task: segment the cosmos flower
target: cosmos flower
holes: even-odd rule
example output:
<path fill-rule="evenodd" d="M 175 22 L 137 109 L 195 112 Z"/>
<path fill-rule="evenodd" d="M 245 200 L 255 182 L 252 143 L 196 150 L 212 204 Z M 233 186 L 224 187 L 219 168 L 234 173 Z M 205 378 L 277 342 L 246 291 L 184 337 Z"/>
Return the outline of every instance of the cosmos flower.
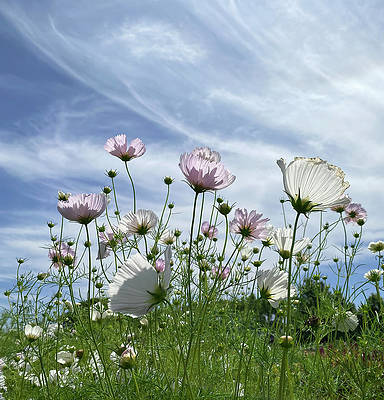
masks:
<path fill-rule="evenodd" d="M 67 243 L 63 242 L 60 245 L 60 249 L 54 247 L 50 249 L 49 248 L 48 256 L 49 258 L 52 262 L 54 267 L 57 268 L 61 268 L 62 264 L 67 265 L 72 265 L 74 261 L 75 257 L 75 252 Z"/>
<path fill-rule="evenodd" d="M 293 161 L 287 166 L 283 159 L 278 160 L 277 163 L 281 170 L 283 175 L 284 188 L 291 202 L 293 207 L 297 212 L 305 214 L 312 211 L 324 210 L 328 208 L 349 204 L 350 200 L 344 193 L 349 186 L 348 182 L 344 181 L 345 174 L 340 168 L 330 164 L 319 158 L 313 158 L 295 157 Z"/>
<path fill-rule="evenodd" d="M 171 250 L 169 245 L 165 252 L 165 267 L 164 272 L 160 273 L 156 272 L 153 267 L 142 255 L 138 253 L 130 257 L 118 270 L 109 287 L 110 302 L 108 307 L 113 311 L 129 315 L 133 317 L 139 317 L 146 314 L 157 304 L 163 301 L 166 296 L 170 281 L 171 267 L 170 268 Z"/>
<path fill-rule="evenodd" d="M 384 273 L 383 270 L 377 269 L 373 269 L 364 274 L 364 276 L 367 280 L 372 282 L 375 283 L 379 282 L 381 277 L 383 274 Z"/>
<path fill-rule="evenodd" d="M 57 362 L 63 366 L 69 366 L 73 364 L 75 360 L 75 353 L 70 351 L 60 351 L 56 354 L 56 358 Z"/>
<path fill-rule="evenodd" d="M 253 209 L 249 214 L 246 209 L 242 209 L 238 208 L 235 212 L 235 217 L 230 223 L 230 228 L 231 232 L 242 235 L 243 238 L 248 241 L 252 241 L 256 239 L 266 239 L 267 235 L 269 231 L 266 227 L 266 222 L 270 220 L 268 218 L 260 219 L 263 214 L 259 214 Z"/>
<path fill-rule="evenodd" d="M 214 226 L 210 226 L 208 221 L 206 221 L 202 223 L 201 227 L 201 231 L 204 236 L 210 239 L 216 238 L 217 237 L 218 229 Z"/>
<path fill-rule="evenodd" d="M 98 232 L 99 240 L 99 250 L 97 259 L 103 259 L 109 256 L 110 252 L 110 249 L 115 249 L 118 244 L 122 242 L 126 241 L 126 237 L 120 233 L 117 227 L 112 227 L 106 226 L 103 230 Z"/>
<path fill-rule="evenodd" d="M 341 314 L 336 314 L 333 323 L 333 325 L 338 331 L 343 332 L 353 331 L 357 328 L 358 324 L 358 317 L 350 311 L 345 312 L 347 313 Z"/>
<path fill-rule="evenodd" d="M 91 308 L 90 314 L 91 320 L 95 322 L 100 320 L 105 319 L 116 316 L 116 314 L 110 309 L 103 310 L 103 306 L 99 307 L 95 306 Z"/>
<path fill-rule="evenodd" d="M 58 200 L 57 208 L 60 214 L 65 218 L 71 221 L 74 221 L 85 225 L 89 223 L 93 220 L 101 215 L 105 211 L 107 204 L 107 199 L 106 195 L 102 193 L 98 194 L 76 194 L 69 197 L 67 201 Z"/>
<path fill-rule="evenodd" d="M 192 154 L 200 157 L 205 160 L 207 160 L 211 162 L 215 162 L 217 163 L 221 161 L 221 157 L 219 153 L 215 151 L 212 151 L 210 148 L 206 147 L 196 147 L 192 152 Z"/>
<path fill-rule="evenodd" d="M 383 241 L 379 241 L 377 242 L 370 242 L 368 246 L 368 249 L 373 253 L 380 252 L 384 250 L 384 243 Z"/>
<path fill-rule="evenodd" d="M 33 341 L 38 339 L 41 335 L 43 331 L 42 327 L 36 326 L 33 327 L 29 324 L 28 323 L 25 327 L 24 333 L 28 340 Z"/>
<path fill-rule="evenodd" d="M 124 350 L 120 356 L 119 362 L 119 366 L 122 368 L 127 369 L 131 369 L 135 366 L 137 354 L 135 350 L 132 346 L 128 345 L 127 346 L 125 350 Z"/>
<path fill-rule="evenodd" d="M 363 221 L 363 223 L 366 221 L 367 217 L 367 213 L 365 209 L 360 205 L 362 204 L 355 203 L 351 203 L 346 206 L 344 211 L 346 215 L 345 219 L 343 220 L 347 223 L 351 223 L 351 222 L 360 224 L 359 223 L 359 221 Z"/>
<path fill-rule="evenodd" d="M 223 281 L 226 280 L 229 275 L 231 270 L 230 269 L 229 267 L 221 268 L 215 266 L 215 267 L 212 268 L 211 273 L 212 278 L 218 278 Z"/>
<path fill-rule="evenodd" d="M 180 156 L 180 161 L 179 166 L 187 180 L 189 185 L 199 194 L 208 190 L 217 190 L 225 188 L 231 184 L 232 184 L 235 178 L 224 166 L 221 162 L 214 161 L 218 158 L 215 156 L 211 156 L 207 159 L 202 157 L 200 155 L 192 153 L 185 153 Z"/>
<path fill-rule="evenodd" d="M 261 298 L 268 300 L 272 307 L 276 309 L 279 305 L 279 302 L 288 298 L 288 272 L 282 271 L 277 267 L 267 270 L 263 270 L 258 273 L 257 278 L 257 283 L 260 293 Z M 291 284 L 290 295 L 295 296 L 295 289 Z"/>
<path fill-rule="evenodd" d="M 145 153 L 146 149 L 144 143 L 138 138 L 132 140 L 128 146 L 127 140 L 127 136 L 125 134 L 121 134 L 114 137 L 108 139 L 104 146 L 104 149 L 111 154 L 119 158 L 123 161 L 129 161 L 132 159 L 137 158 L 141 156 Z"/>
<path fill-rule="evenodd" d="M 248 247 L 244 247 L 240 252 L 240 257 L 243 262 L 247 261 L 252 255 L 254 250 Z"/>
<path fill-rule="evenodd" d="M 155 265 L 155 270 L 158 272 L 164 272 L 165 268 L 165 262 L 164 260 L 160 258 L 161 259 L 156 260 Z"/>
<path fill-rule="evenodd" d="M 166 245 L 172 245 L 175 241 L 175 236 L 174 231 L 168 230 L 170 229 L 165 229 L 161 235 L 159 241 L 159 243 Z"/>
<path fill-rule="evenodd" d="M 273 243 L 277 249 L 277 250 L 282 258 L 287 259 L 290 257 L 290 253 L 292 245 L 293 237 L 293 230 L 290 228 L 278 228 L 273 231 L 271 236 Z M 305 237 L 305 238 L 295 241 L 293 251 L 293 255 L 295 255 L 307 247 L 311 243 L 309 238 Z"/>
<path fill-rule="evenodd" d="M 4 360 L 0 358 L 0 400 L 5 398 L 2 395 L 2 393 L 7 391 L 7 389 L 5 377 L 3 373 L 3 370 L 6 364 L 5 364 Z"/>
<path fill-rule="evenodd" d="M 136 234 L 139 235 L 145 235 L 151 231 L 157 224 L 158 218 L 154 212 L 150 210 L 146 210 L 140 209 L 135 213 L 131 212 L 124 216 L 121 220 L 118 227 L 120 231 L 128 236 Z"/>

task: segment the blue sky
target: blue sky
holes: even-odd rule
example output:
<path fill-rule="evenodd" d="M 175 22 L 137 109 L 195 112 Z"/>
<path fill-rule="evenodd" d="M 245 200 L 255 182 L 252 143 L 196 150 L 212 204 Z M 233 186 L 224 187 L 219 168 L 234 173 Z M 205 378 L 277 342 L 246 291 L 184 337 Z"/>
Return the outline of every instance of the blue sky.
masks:
<path fill-rule="evenodd" d="M 384 240 L 381 206 L 384 202 L 383 151 L 382 143 L 384 122 L 384 5 L 379 1 L 329 1 L 315 2 L 295 1 L 211 0 L 169 1 L 144 0 L 78 1 L 42 0 L 38 2 L 5 0 L 0 3 L 0 94 L 3 100 L 0 110 L 0 169 L 3 194 L 0 199 L 0 290 L 7 288 L 15 275 L 16 257 L 28 257 L 27 267 L 38 272 L 48 267 L 45 245 L 49 244 L 46 220 L 58 221 L 56 202 L 57 189 L 69 192 L 98 192 L 108 181 L 103 172 L 110 168 L 122 169 L 121 163 L 103 150 L 107 138 L 123 132 L 132 138 L 139 137 L 147 144 L 147 153 L 131 167 L 138 184 L 139 207 L 160 210 L 159 201 L 164 197 L 163 176 L 170 175 L 176 179 L 171 198 L 178 208 L 174 223 L 183 229 L 190 217 L 191 193 L 181 181 L 182 177 L 177 165 L 180 153 L 205 145 L 221 152 L 224 163 L 238 178 L 223 195 L 240 206 L 263 212 L 276 227 L 282 224 L 279 201 L 283 194 L 280 171 L 275 162 L 280 156 L 290 160 L 295 156 L 319 156 L 344 169 L 351 186 L 348 192 L 354 201 L 363 204 L 369 215 L 363 242 Z M 122 207 L 129 212 L 130 194 L 125 177 L 121 174 L 118 181 Z M 361 256 L 362 262 L 376 264 L 366 250 Z M 367 265 L 360 268 L 361 274 L 370 269 Z"/>

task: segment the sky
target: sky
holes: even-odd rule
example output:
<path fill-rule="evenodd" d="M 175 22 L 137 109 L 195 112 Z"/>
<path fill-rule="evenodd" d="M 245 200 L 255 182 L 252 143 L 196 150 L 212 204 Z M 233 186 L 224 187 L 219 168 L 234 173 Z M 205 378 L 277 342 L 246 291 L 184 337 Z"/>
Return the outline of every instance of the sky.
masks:
<path fill-rule="evenodd" d="M 96 192 L 109 183 L 104 170 L 116 167 L 120 172 L 117 182 L 123 213 L 130 211 L 131 202 L 129 186 L 121 161 L 105 152 L 103 145 L 109 137 L 122 133 L 133 139 L 139 136 L 147 146 L 147 154 L 131 163 L 131 170 L 137 185 L 139 208 L 150 208 L 159 213 L 165 194 L 164 175 L 175 178 L 171 194 L 176 214 L 172 224 L 186 231 L 190 219 L 193 194 L 184 183 L 178 164 L 180 154 L 199 146 L 208 146 L 221 153 L 224 164 L 237 178 L 234 184 L 223 191 L 222 196 L 241 207 L 261 211 L 275 227 L 283 225 L 279 199 L 283 197 L 282 177 L 275 160 L 282 157 L 289 161 L 296 156 L 318 156 L 343 169 L 351 185 L 348 192 L 354 202 L 361 203 L 368 213 L 363 239 L 364 247 L 371 241 L 384 240 L 381 206 L 384 202 L 383 147 L 384 107 L 384 6 L 381 1 L 334 0 L 318 2 L 286 0 L 187 0 L 76 0 L 41 0 L 37 2 L 3 0 L 0 4 L 0 95 L 3 100 L 0 110 L 0 176 L 3 195 L 0 200 L 0 293 L 13 285 L 18 257 L 26 257 L 25 269 L 40 272 L 47 270 L 48 220 L 60 222 L 56 207 L 58 190 L 71 193 Z M 360 255 L 359 276 L 376 265 L 374 257 L 365 248 Z M 66 227 L 68 234 L 75 234 L 77 228 L 72 224 Z M 335 218 L 329 211 L 324 218 L 331 221 Z M 0 295 L 0 305 L 7 300 Z"/>

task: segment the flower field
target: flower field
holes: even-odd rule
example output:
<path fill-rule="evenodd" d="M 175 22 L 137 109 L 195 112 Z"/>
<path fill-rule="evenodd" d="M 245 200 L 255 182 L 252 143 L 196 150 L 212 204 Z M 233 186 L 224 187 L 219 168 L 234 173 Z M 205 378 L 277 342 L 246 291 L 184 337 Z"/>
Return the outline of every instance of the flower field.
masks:
<path fill-rule="evenodd" d="M 363 235 L 368 214 L 361 204 L 353 202 L 347 194 L 349 186 L 342 169 L 319 158 L 298 157 L 288 163 L 281 159 L 276 162 L 281 171 L 284 196 L 275 208 L 282 216 L 281 226 L 272 226 L 263 211 L 241 208 L 241 199 L 225 199 L 225 188 L 236 184 L 236 178 L 222 161 L 219 153 L 201 146 L 180 156 L 179 165 L 185 181 L 185 190 L 190 193 L 189 226 L 174 226 L 173 221 L 177 208 L 170 200 L 174 178 L 159 176 L 159 184 L 164 190 L 164 201 L 155 211 L 143 208 L 135 190 L 135 179 L 130 170 L 130 163 L 139 163 L 147 148 L 139 138 L 130 141 L 124 134 L 107 139 L 104 149 L 121 160 L 120 183 L 116 185 L 117 170 L 106 170 L 107 185 L 98 193 L 58 193 L 58 224 L 48 222 L 47 264 L 36 274 L 29 271 L 23 258 L 17 260 L 14 286 L 5 292 L 9 306 L 1 312 L 0 371 L 0 399 L 234 399 L 281 400 L 304 399 L 329 400 L 384 399 L 384 304 L 381 295 L 384 288 L 383 263 L 384 241 L 365 243 Z M 364 246 L 370 251 L 370 271 L 358 279 L 359 253 Z M 119 208 L 119 197 L 129 196 L 131 208 L 126 210 Z M 323 273 L 326 264 L 333 275 Z"/>

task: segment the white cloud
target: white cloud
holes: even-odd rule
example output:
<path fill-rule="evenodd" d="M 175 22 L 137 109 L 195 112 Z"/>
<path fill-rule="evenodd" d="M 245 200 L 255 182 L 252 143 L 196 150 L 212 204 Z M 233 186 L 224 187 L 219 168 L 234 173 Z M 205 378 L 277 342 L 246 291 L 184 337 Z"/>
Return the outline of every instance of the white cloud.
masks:
<path fill-rule="evenodd" d="M 101 136 L 118 126 L 131 125 L 129 118 L 119 117 L 119 125 L 111 116 L 114 102 L 169 130 L 167 135 L 155 137 L 148 135 L 147 155 L 131 164 L 146 208 L 156 207 L 164 175 L 172 175 L 179 181 L 174 184 L 174 201 L 186 213 L 177 217 L 181 224 L 187 223 L 190 192 L 179 183 L 182 178 L 177 166 L 179 154 L 199 145 L 208 145 L 223 153 L 223 162 L 238 178 L 223 194 L 240 206 L 258 210 L 272 218 L 275 225 L 279 224 L 279 198 L 283 195 L 280 173 L 274 161 L 282 156 L 289 160 L 296 156 L 319 156 L 344 169 L 352 185 L 350 191 L 353 200 L 362 203 L 368 210 L 367 236 L 369 240 L 382 239 L 384 235 L 379 206 L 384 202 L 382 168 L 383 151 L 380 146 L 384 125 L 382 92 L 384 88 L 383 60 L 384 46 L 379 40 L 384 17 L 372 7 L 358 3 L 272 1 L 227 1 L 155 2 L 116 1 L 94 4 L 83 13 L 74 1 L 19 4 L 10 1 L 0 4 L 0 10 L 51 63 L 112 101 L 75 99 L 69 104 L 56 103 L 34 120 L 35 136 L 23 141 L 10 138 L 13 132 L 5 132 L 0 148 L 0 166 L 9 173 L 25 181 L 45 178 L 55 192 L 59 181 L 67 191 L 94 191 L 98 181 L 102 186 L 107 180 L 102 175 L 106 168 L 121 168 L 121 163 L 104 152 Z M 130 191 L 124 187 L 123 205 L 129 207 Z M 121 173 L 118 184 L 124 180 Z"/>

